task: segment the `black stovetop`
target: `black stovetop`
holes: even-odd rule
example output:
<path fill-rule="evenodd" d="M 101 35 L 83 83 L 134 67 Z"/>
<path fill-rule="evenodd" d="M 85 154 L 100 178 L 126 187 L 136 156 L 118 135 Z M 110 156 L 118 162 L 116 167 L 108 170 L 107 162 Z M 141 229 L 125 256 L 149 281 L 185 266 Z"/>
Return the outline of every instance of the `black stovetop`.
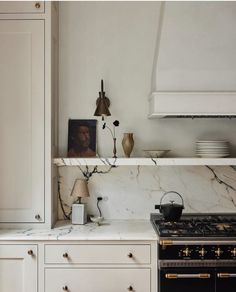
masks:
<path fill-rule="evenodd" d="M 236 214 L 184 214 L 178 222 L 170 222 L 164 221 L 162 216 L 158 214 L 151 214 L 151 220 L 156 231 L 160 237 L 172 237 L 176 238 L 193 237 L 222 237 L 236 237 Z"/>

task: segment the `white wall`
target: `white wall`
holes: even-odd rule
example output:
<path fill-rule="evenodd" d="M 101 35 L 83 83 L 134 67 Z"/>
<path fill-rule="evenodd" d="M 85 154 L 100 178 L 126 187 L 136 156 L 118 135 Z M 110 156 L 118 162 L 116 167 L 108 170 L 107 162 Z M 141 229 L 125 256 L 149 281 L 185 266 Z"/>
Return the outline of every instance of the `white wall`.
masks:
<path fill-rule="evenodd" d="M 190 156 L 194 154 L 194 141 L 199 138 L 222 138 L 232 140 L 232 146 L 236 146 L 235 120 L 192 120 L 188 119 L 174 120 L 147 120 L 148 104 L 148 96 L 151 89 L 151 76 L 160 7 L 160 2 L 60 2 L 60 94 L 59 133 L 60 155 L 66 155 L 67 141 L 67 124 L 69 118 L 94 118 L 95 103 L 100 86 L 100 78 L 104 79 L 107 96 L 111 99 L 111 109 L 112 116 L 109 120 L 119 119 L 121 123 L 118 132 L 118 155 L 123 155 L 121 141 L 123 132 L 134 132 L 135 146 L 133 156 L 142 156 L 142 149 L 153 148 L 165 148 L 172 149 L 172 155 Z M 112 143 L 108 132 L 102 130 L 100 122 L 98 133 L 98 140 L 99 154 L 105 156 L 112 156 Z"/>

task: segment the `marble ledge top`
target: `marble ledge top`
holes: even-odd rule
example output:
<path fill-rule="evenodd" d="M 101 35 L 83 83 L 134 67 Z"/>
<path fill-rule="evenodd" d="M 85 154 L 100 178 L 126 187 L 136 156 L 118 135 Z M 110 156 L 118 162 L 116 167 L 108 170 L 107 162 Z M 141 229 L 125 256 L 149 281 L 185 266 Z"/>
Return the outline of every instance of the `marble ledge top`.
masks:
<path fill-rule="evenodd" d="M 54 228 L 46 230 L 44 229 L 0 229 L 0 241 L 12 241 L 10 240 L 19 241 L 24 240 L 31 241 L 49 241 L 58 240 L 81 241 L 95 241 L 99 240 L 106 241 L 120 240 L 141 241 L 150 241 L 157 240 L 158 238 L 149 220 L 110 220 L 104 221 L 102 225 L 98 226 L 94 223 L 89 223 L 85 225 L 73 225 L 68 221 L 58 221 Z"/>
<path fill-rule="evenodd" d="M 67 166 L 65 167 L 82 166 L 125 166 L 191 166 L 196 165 L 194 166 L 201 165 L 203 166 L 208 165 L 212 166 L 215 165 L 221 166 L 230 165 L 236 165 L 236 158 L 231 157 L 221 158 L 211 158 L 189 157 L 172 157 L 154 158 L 136 157 L 126 158 L 122 157 L 116 158 L 107 158 L 96 157 L 92 158 L 54 158 L 53 162 L 56 166 L 60 167 Z"/>

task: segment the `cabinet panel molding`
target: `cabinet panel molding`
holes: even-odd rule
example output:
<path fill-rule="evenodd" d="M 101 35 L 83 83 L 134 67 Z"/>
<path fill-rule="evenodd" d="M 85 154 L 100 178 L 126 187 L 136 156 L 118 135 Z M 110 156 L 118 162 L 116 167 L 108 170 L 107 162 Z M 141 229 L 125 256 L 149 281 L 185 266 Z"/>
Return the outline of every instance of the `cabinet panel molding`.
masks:
<path fill-rule="evenodd" d="M 0 288 L 1 292 L 37 292 L 37 245 L 0 245 Z"/>
<path fill-rule="evenodd" d="M 79 292 L 114 292 L 127 291 L 146 292 L 150 292 L 151 287 L 150 282 L 150 269 L 147 268 L 143 269 L 110 269 L 112 268 L 106 269 L 107 268 L 101 269 L 92 268 L 90 269 L 45 269 L 45 292 L 49 292 L 66 291 L 77 291 L 79 286 Z"/>
<path fill-rule="evenodd" d="M 130 264 L 150 264 L 150 245 L 146 244 L 147 245 L 111 245 L 99 244 L 93 245 L 90 244 L 86 245 L 45 245 L 45 263 L 48 264 Z"/>
<path fill-rule="evenodd" d="M 0 85 L 1 89 L 0 96 L 1 103 L 0 112 L 0 125 L 1 145 L 0 158 L 1 162 L 0 167 L 0 198 L 1 202 L 0 211 L 0 222 L 44 222 L 44 105 L 44 28 L 45 30 L 44 20 L 0 20 L 0 61 L 1 65 L 0 76 Z M 41 216 L 39 220 L 35 217 L 37 215 Z"/>

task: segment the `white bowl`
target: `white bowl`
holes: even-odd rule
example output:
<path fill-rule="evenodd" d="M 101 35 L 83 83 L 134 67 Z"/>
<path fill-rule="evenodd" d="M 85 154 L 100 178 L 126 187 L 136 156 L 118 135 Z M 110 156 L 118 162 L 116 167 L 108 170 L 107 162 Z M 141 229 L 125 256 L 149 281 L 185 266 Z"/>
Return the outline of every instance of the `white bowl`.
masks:
<path fill-rule="evenodd" d="M 92 222 L 98 224 L 96 225 L 101 225 L 101 224 L 104 219 L 104 217 L 95 217 L 91 216 L 90 219 Z"/>
<path fill-rule="evenodd" d="M 143 150 L 147 157 L 154 158 L 160 158 L 165 156 L 170 150 Z"/>

